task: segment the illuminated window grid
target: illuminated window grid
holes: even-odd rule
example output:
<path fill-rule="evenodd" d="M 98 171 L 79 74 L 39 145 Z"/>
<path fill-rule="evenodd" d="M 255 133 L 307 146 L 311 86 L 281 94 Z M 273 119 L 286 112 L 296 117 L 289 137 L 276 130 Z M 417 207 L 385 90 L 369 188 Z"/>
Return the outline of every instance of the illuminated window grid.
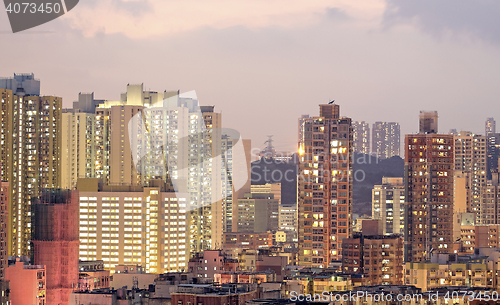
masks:
<path fill-rule="evenodd" d="M 79 256 L 81 260 L 95 260 L 97 255 L 96 249 L 97 239 L 97 226 L 96 228 L 97 220 L 97 198 L 93 197 L 80 197 L 80 223 L 79 227 L 80 233 L 80 251 Z"/>
<path fill-rule="evenodd" d="M 124 263 L 137 263 L 140 259 L 142 254 L 141 249 L 143 248 L 139 245 L 142 243 L 142 197 L 125 197 L 124 210 L 124 241 L 125 245 L 124 248 Z"/>
<path fill-rule="evenodd" d="M 162 251 L 164 253 L 163 258 L 163 264 L 164 272 L 172 272 L 179 271 L 186 268 L 186 218 L 185 214 L 186 202 L 186 198 L 170 198 L 170 203 L 168 198 L 165 198 L 164 205 L 165 213 L 163 234 L 164 244 Z"/>

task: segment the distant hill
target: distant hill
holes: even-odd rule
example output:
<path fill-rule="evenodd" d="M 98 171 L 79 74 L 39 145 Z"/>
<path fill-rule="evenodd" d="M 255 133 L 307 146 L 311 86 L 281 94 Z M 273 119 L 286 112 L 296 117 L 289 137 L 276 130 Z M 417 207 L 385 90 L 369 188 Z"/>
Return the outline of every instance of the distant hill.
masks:
<path fill-rule="evenodd" d="M 355 178 L 353 184 L 353 213 L 360 214 L 366 214 L 371 215 L 371 192 L 374 185 L 381 184 L 382 180 L 382 177 L 403 177 L 404 173 L 404 161 L 401 157 L 397 156 L 387 159 L 379 159 L 373 156 L 360 153 L 354 153 L 353 168 Z"/>
<path fill-rule="evenodd" d="M 268 183 L 282 183 L 281 187 L 282 203 L 287 204 L 296 204 L 297 198 L 297 177 L 298 165 L 296 156 L 295 154 L 290 162 L 286 162 L 268 159 L 262 159 L 252 162 L 251 167 L 251 183 L 255 185 L 260 185 Z"/>
<path fill-rule="evenodd" d="M 404 160 L 398 156 L 387 159 L 381 159 L 368 155 L 359 153 L 355 153 L 353 163 L 353 172 L 355 176 L 353 184 L 353 213 L 360 214 L 371 214 L 371 193 L 373 186 L 382 182 L 382 177 L 403 177 L 404 171 Z M 252 184 L 278 183 L 282 182 L 282 202 L 285 203 L 295 204 L 297 199 L 297 177 L 298 167 L 296 154 L 289 163 L 285 162 L 267 159 L 263 159 L 252 162 L 252 166 L 251 170 L 252 176 Z"/>

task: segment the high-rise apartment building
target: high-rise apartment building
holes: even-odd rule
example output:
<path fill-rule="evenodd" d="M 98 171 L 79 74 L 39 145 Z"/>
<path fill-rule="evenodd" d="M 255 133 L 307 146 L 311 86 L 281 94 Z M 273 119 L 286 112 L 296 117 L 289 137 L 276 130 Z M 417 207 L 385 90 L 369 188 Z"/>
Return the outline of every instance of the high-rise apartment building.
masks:
<path fill-rule="evenodd" d="M 39 198 L 34 199 L 34 203 L 32 206 L 32 239 L 35 265 L 44 265 L 46 273 L 46 298 L 47 304 L 70 304 L 70 295 L 78 285 L 79 281 L 79 268 L 78 264 L 79 254 L 79 198 L 78 191 L 60 190 L 44 190 Z"/>
<path fill-rule="evenodd" d="M 61 170 L 61 187 L 64 189 L 74 189 L 78 178 L 90 178 L 95 177 L 96 171 L 96 137 L 95 110 L 99 102 L 105 101 L 94 100 L 94 93 L 80 93 L 78 101 L 73 103 L 73 109 L 63 109 L 62 116 Z"/>
<path fill-rule="evenodd" d="M 488 179 L 492 179 L 492 173 L 499 173 L 500 145 L 500 133 L 491 133 L 487 135 L 487 175 Z"/>
<path fill-rule="evenodd" d="M 364 121 L 352 121 L 353 135 L 353 148 L 354 152 L 362 153 L 366 154 L 370 154 L 370 128 L 369 124 Z"/>
<path fill-rule="evenodd" d="M 371 149 L 373 154 L 379 158 L 389 158 L 400 155 L 400 127 L 399 123 L 393 122 L 374 122 L 372 129 L 372 144 Z"/>
<path fill-rule="evenodd" d="M 301 116 L 298 120 L 298 145 L 300 150 L 301 144 L 303 144 L 304 136 L 304 125 L 305 121 L 311 118 L 309 115 L 301 115 Z"/>
<path fill-rule="evenodd" d="M 467 176 L 467 187 L 469 188 L 468 211 L 474 213 L 477 217 L 476 224 L 482 224 L 485 216 L 482 211 L 481 196 L 481 191 L 487 182 L 487 142 L 485 136 L 477 135 L 468 132 L 462 131 L 454 136 L 454 156 L 455 162 L 454 169 L 461 172 Z"/>
<path fill-rule="evenodd" d="M 405 258 L 407 262 L 416 262 L 425 261 L 432 252 L 444 253 L 451 250 L 453 239 L 453 218 L 454 140 L 452 135 L 446 135 L 427 133 L 421 133 L 412 135 L 406 135 L 405 140 L 406 151 L 405 156 L 405 192 L 406 196 L 405 221 Z"/>
<path fill-rule="evenodd" d="M 487 118 L 485 124 L 485 135 L 487 136 L 491 133 L 496 133 L 496 123 L 495 119 L 491 117 L 492 118 Z"/>
<path fill-rule="evenodd" d="M 189 256 L 189 242 L 187 232 L 188 194 L 175 193 L 168 185 L 161 180 L 150 181 L 148 187 L 134 186 L 99 185 L 98 178 L 90 179 L 78 179 L 78 189 L 80 193 L 80 213 L 79 217 L 80 225 L 80 260 L 102 260 L 106 270 L 114 271 L 116 265 L 142 265 L 147 273 L 160 273 L 187 270 L 187 260 Z"/>
<path fill-rule="evenodd" d="M 40 82 L 34 78 L 33 74 L 15 74 L 13 78 L 4 79 L 0 80 L 0 91 L 2 116 L 0 125 L 1 143 L 0 160 L 4 165 L 3 180 L 9 181 L 10 185 L 9 240 L 9 251 L 11 255 L 28 255 L 30 250 L 31 220 L 31 198 L 39 195 L 42 188 L 59 188 L 61 181 L 61 128 L 62 98 L 52 96 L 40 96 L 39 87 Z"/>
<path fill-rule="evenodd" d="M 239 145 L 249 149 L 249 143 L 223 131 L 221 113 L 216 113 L 213 106 L 199 106 L 198 100 L 191 94 L 180 95 L 176 92 L 166 92 L 160 93 L 143 90 L 143 85 L 127 85 L 127 92 L 122 94 L 120 101 L 105 101 L 98 106 L 95 117 L 96 152 L 95 173 L 97 178 L 102 178 L 105 185 L 132 185 L 145 186 L 150 179 L 161 179 L 172 183 L 176 191 L 188 195 L 187 216 L 190 252 L 194 254 L 205 249 L 220 248 L 222 244 L 222 235 L 225 228 L 233 229 L 236 220 L 232 215 L 234 194 L 242 185 L 235 188 L 235 181 L 242 166 L 249 173 L 246 157 L 239 161 L 240 154 L 235 152 Z"/>
<path fill-rule="evenodd" d="M 380 220 L 380 224 L 382 227 L 382 234 L 404 234 L 404 212 L 405 194 L 403 178 L 391 177 L 382 177 L 382 185 L 375 185 L 372 191 L 372 219 Z"/>
<path fill-rule="evenodd" d="M 351 236 L 352 201 L 352 130 L 350 118 L 340 117 L 340 106 L 335 104 L 320 105 L 320 116 L 303 119 L 302 128 L 299 134 L 303 135 L 299 142 L 299 146 L 298 211 L 298 223 L 299 265 L 313 267 L 327 267 L 333 262 L 341 259 L 342 240 Z"/>
<path fill-rule="evenodd" d="M 238 213 L 237 199 L 243 197 L 245 193 L 251 192 L 251 180 L 249 175 L 251 174 L 251 141 L 247 139 L 237 139 L 229 134 L 223 134 L 221 142 L 221 160 L 222 158 L 221 176 L 222 208 L 223 232 L 236 232 L 237 228 L 237 211 Z M 236 152 L 235 148 L 238 144 L 240 140 L 244 150 L 244 156 Z M 235 186 L 236 181 L 246 181 L 240 188 Z"/>
<path fill-rule="evenodd" d="M 500 186 L 499 175 L 498 173 L 494 173 L 491 180 L 483 188 L 481 192 L 482 213 L 483 217 L 483 224 L 489 225 L 490 224 L 500 224 Z"/>

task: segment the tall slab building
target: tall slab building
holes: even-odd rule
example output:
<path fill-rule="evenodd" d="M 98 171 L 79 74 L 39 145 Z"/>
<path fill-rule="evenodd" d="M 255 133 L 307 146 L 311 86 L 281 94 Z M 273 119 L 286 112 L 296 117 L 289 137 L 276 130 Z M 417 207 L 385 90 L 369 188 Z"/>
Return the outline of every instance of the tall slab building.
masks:
<path fill-rule="evenodd" d="M 399 123 L 393 122 L 374 122 L 372 129 L 372 147 L 371 145 L 372 154 L 374 154 L 379 158 L 389 158 L 400 155 L 400 127 Z"/>
<path fill-rule="evenodd" d="M 487 135 L 491 133 L 496 133 L 496 123 L 495 119 L 491 117 L 492 118 L 487 118 L 485 122 L 485 136 L 489 136 Z"/>
<path fill-rule="evenodd" d="M 0 126 L 1 140 L 1 161 L 4 165 L 3 180 L 10 182 L 9 243 L 9 250 L 11 255 L 28 255 L 31 247 L 29 243 L 31 236 L 31 198 L 38 196 L 41 190 L 45 188 L 59 188 L 61 183 L 60 164 L 62 98 L 53 96 L 40 96 L 40 81 L 34 78 L 34 74 L 15 74 L 13 78 L 0 79 L 1 109 L 2 113 Z"/>
<path fill-rule="evenodd" d="M 406 195 L 405 212 L 405 260 L 409 262 L 419 262 L 427 260 L 431 252 L 446 253 L 452 250 L 453 236 L 453 200 L 454 158 L 454 140 L 453 135 L 437 134 L 437 122 L 433 124 L 437 114 L 430 116 L 432 121 L 420 125 L 421 129 L 419 134 L 405 135 L 405 191 Z M 429 119 L 425 115 L 423 119 Z"/>
<path fill-rule="evenodd" d="M 61 157 L 61 187 L 64 189 L 75 189 L 78 178 L 90 178 L 95 177 L 96 153 L 96 148 L 95 111 L 99 103 L 103 103 L 104 101 L 94 99 L 94 93 L 79 93 L 78 101 L 73 103 L 73 109 L 63 109 L 62 116 L 62 134 Z"/>
<path fill-rule="evenodd" d="M 359 153 L 370 154 L 370 128 L 369 124 L 364 121 L 352 121 L 353 131 L 353 147 L 354 151 Z"/>
<path fill-rule="evenodd" d="M 340 106 L 335 104 L 320 105 L 320 115 L 308 118 L 302 116 L 299 128 L 299 152 L 300 156 L 299 165 L 298 192 L 298 225 L 299 265 L 313 267 L 328 267 L 331 263 L 341 259 L 342 240 L 349 237 L 351 233 L 352 205 L 352 160 L 353 142 L 351 118 L 340 117 Z"/>
<path fill-rule="evenodd" d="M 470 132 L 462 131 L 454 136 L 454 148 L 455 170 L 463 173 L 466 177 L 469 196 L 467 210 L 476 215 L 475 224 L 487 224 L 486 215 L 486 211 L 482 208 L 481 191 L 487 184 L 487 137 L 481 135 L 477 135 Z"/>

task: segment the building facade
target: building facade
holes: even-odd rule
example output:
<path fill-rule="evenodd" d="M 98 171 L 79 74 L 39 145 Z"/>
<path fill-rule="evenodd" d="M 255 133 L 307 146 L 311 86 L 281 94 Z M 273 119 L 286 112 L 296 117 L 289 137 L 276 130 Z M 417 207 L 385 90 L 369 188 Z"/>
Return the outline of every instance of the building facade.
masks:
<path fill-rule="evenodd" d="M 500 224 L 500 186 L 499 175 L 498 173 L 494 173 L 492 178 L 482 190 L 481 193 L 481 200 L 483 216 L 484 219 L 483 224 Z"/>
<path fill-rule="evenodd" d="M 10 298 L 12 304 L 29 305 L 48 305 L 46 297 L 46 277 L 45 266 L 41 265 L 29 265 L 17 258 L 6 270 L 6 280 L 10 282 Z"/>
<path fill-rule="evenodd" d="M 498 248 L 499 244 L 499 236 L 500 224 L 493 224 L 491 225 L 461 225 L 461 236 L 460 240 L 462 244 L 461 253 L 474 254 L 474 248 Z"/>
<path fill-rule="evenodd" d="M 485 136 L 487 136 L 491 133 L 496 133 L 496 122 L 494 118 L 490 117 L 491 118 L 487 118 L 485 122 Z"/>
<path fill-rule="evenodd" d="M 352 130 L 350 118 L 340 117 L 340 106 L 335 104 L 320 105 L 320 115 L 312 118 L 303 119 L 302 128 L 303 139 L 300 140 L 299 155 L 298 202 L 298 225 L 299 265 L 313 267 L 327 267 L 332 263 L 341 259 L 342 239 L 350 237 L 351 233 L 352 203 Z"/>
<path fill-rule="evenodd" d="M 353 135 L 353 150 L 359 153 L 370 154 L 371 150 L 370 149 L 370 128 L 369 124 L 364 121 L 352 121 Z"/>
<path fill-rule="evenodd" d="M 78 178 L 93 178 L 96 174 L 96 131 L 95 110 L 99 102 L 105 101 L 95 100 L 93 93 L 79 93 L 79 101 L 75 102 L 73 109 L 63 109 L 62 114 L 62 121 L 61 168 L 61 188 L 66 189 L 75 189 Z"/>
<path fill-rule="evenodd" d="M 374 122 L 372 129 L 372 141 L 371 152 L 376 156 L 383 159 L 401 155 L 400 154 L 400 127 L 399 123 L 393 122 Z"/>
<path fill-rule="evenodd" d="M 279 201 L 275 199 L 273 193 L 247 193 L 244 198 L 238 199 L 238 223 L 237 232 L 242 232 L 263 233 L 269 231 L 275 231 L 279 230 Z"/>
<path fill-rule="evenodd" d="M 79 279 L 78 263 L 79 233 L 79 218 L 78 214 L 79 206 L 79 198 L 78 191 L 60 190 L 44 190 L 39 198 L 34 199 L 34 203 L 32 206 L 32 239 L 35 265 L 44 265 L 46 272 L 46 298 L 47 304 L 70 304 L 69 296 L 75 287 L 78 287 Z"/>
<path fill-rule="evenodd" d="M 487 183 L 487 139 L 485 136 L 477 135 L 467 132 L 462 131 L 454 136 L 454 156 L 455 162 L 454 169 L 463 173 L 467 178 L 468 193 L 470 197 L 468 200 L 468 211 L 477 215 L 476 223 L 479 224 L 486 223 L 485 212 L 482 211 L 481 196 L 481 191 Z"/>
<path fill-rule="evenodd" d="M 499 172 L 500 146 L 500 133 L 491 133 L 487 135 L 487 171 L 488 179 L 492 179 L 492 175 Z"/>
<path fill-rule="evenodd" d="M 9 284 L 6 280 L 5 271 L 8 266 L 8 228 L 9 216 L 8 218 L 9 208 L 8 204 L 9 202 L 9 183 L 1 181 L 0 177 L 0 304 L 6 304 L 10 301 L 9 292 Z M 0 172 L 3 165 L 0 162 Z"/>
<path fill-rule="evenodd" d="M 382 227 L 382 234 L 404 234 L 404 214 L 405 193 L 403 178 L 382 177 L 382 185 L 375 185 L 372 191 L 372 215 L 373 219 L 379 220 Z"/>
<path fill-rule="evenodd" d="M 400 235 L 376 236 L 365 236 L 360 234 L 351 238 L 344 240 L 343 246 L 342 267 L 342 271 L 346 273 L 363 273 L 365 276 L 364 281 L 364 285 L 368 286 L 375 285 L 403 285 L 403 237 Z"/>
<path fill-rule="evenodd" d="M 9 197 L 11 210 L 9 214 L 9 255 L 28 255 L 30 250 L 31 227 L 27 224 L 31 223 L 31 198 L 38 196 L 42 188 L 59 188 L 61 181 L 61 163 L 60 165 L 62 98 L 53 96 L 40 96 L 40 81 L 34 78 L 34 74 L 15 74 L 14 78 L 0 79 L 1 112 L 1 142 L 0 161 L 4 164 L 4 168 L 2 180 L 10 182 L 11 192 Z"/>
<path fill-rule="evenodd" d="M 405 140 L 406 151 L 405 156 L 405 174 L 406 178 L 405 189 L 406 198 L 405 209 L 405 257 L 406 261 L 416 262 L 425 261 L 431 251 L 444 252 L 451 250 L 453 239 L 453 212 L 454 144 L 453 135 L 425 134 L 406 135 Z"/>
<path fill-rule="evenodd" d="M 160 181 L 150 182 L 149 187 L 115 186 L 98 186 L 98 179 L 79 179 L 78 188 L 80 192 L 80 250 L 79 254 L 80 260 L 103 260 L 104 268 L 113 272 L 116 265 L 123 265 L 132 264 L 141 265 L 149 273 L 160 273 L 186 270 L 189 253 L 187 234 L 187 196 L 169 191 L 166 184 Z"/>
<path fill-rule="evenodd" d="M 476 248 L 472 255 L 461 256 L 455 253 L 433 253 L 427 262 L 418 263 L 408 262 L 405 266 L 405 285 L 413 285 L 425 292 L 439 288 L 456 287 L 468 287 L 498 289 L 499 285 L 498 266 L 500 253 L 498 248 Z"/>

